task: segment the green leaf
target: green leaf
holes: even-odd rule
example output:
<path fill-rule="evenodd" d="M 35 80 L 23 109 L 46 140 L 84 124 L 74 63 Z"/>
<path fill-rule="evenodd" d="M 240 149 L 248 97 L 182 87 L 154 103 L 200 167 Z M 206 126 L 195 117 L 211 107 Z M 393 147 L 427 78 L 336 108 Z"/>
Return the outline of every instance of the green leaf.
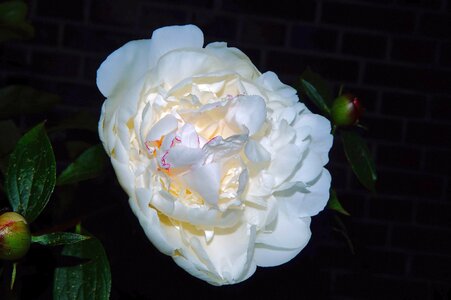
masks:
<path fill-rule="evenodd" d="M 34 35 L 34 28 L 25 20 L 28 8 L 24 2 L 20 1 L 7 1 L 0 4 L 0 43 L 12 39 L 20 39 L 29 38 Z"/>
<path fill-rule="evenodd" d="M 55 232 L 53 233 L 36 236 L 32 236 L 32 241 L 33 243 L 37 243 L 43 245 L 50 246 L 65 245 L 77 243 L 85 240 L 90 239 L 90 236 L 87 236 L 75 233 L 67 232 Z"/>
<path fill-rule="evenodd" d="M 2 3 L 0 3 L 0 22 L 3 23 L 10 23 L 8 24 L 17 23 L 22 21 L 25 19 L 27 11 L 27 6 L 24 2 L 20 1 L 6 1 Z"/>
<path fill-rule="evenodd" d="M 99 144 L 90 148 L 85 151 L 71 164 L 62 172 L 58 178 L 57 183 L 59 185 L 69 184 L 97 177 L 99 175 L 103 172 L 107 161 L 105 153 L 103 146 Z"/>
<path fill-rule="evenodd" d="M 79 300 L 77 299 L 109 300 L 111 285 L 111 276 L 109 263 L 103 247 L 99 240 L 94 238 L 73 244 L 64 246 L 62 254 L 67 256 L 71 256 L 83 259 L 89 259 L 89 262 L 77 266 L 69 267 L 57 268 L 55 272 L 53 288 L 53 298 L 58 299 Z"/>
<path fill-rule="evenodd" d="M 350 216 L 349 212 L 345 210 L 339 201 L 337 196 L 335 190 L 332 189 L 330 193 L 330 197 L 328 201 L 327 207 L 330 209 L 334 210 L 345 215 Z"/>
<path fill-rule="evenodd" d="M 28 86 L 16 85 L 5 87 L 0 89 L 0 119 L 8 118 L 20 115 L 32 113 L 37 113 L 49 110 L 51 108 L 60 101 L 60 98 L 56 95 L 50 93 L 39 91 Z"/>
<path fill-rule="evenodd" d="M 330 109 L 329 107 L 326 103 L 324 99 L 313 85 L 304 79 L 301 79 L 301 84 L 302 90 L 313 103 L 326 115 L 329 116 L 330 114 Z"/>
<path fill-rule="evenodd" d="M 331 88 L 327 81 L 321 77 L 318 73 L 313 72 L 310 68 L 307 68 L 301 75 L 301 81 L 302 79 L 308 82 L 315 87 L 315 88 L 324 101 L 326 105 L 330 107 L 331 106 L 334 99 L 333 93 Z"/>
<path fill-rule="evenodd" d="M 40 214 L 47 204 L 55 186 L 56 176 L 56 170 L 54 154 L 49 140 L 44 128 L 44 124 L 41 123 L 25 134 L 18 142 L 9 159 L 5 185 L 5 190 L 11 205 L 14 211 L 19 213 L 25 217 L 29 223 L 33 222 Z"/>
<path fill-rule="evenodd" d="M 373 160 L 370 154 L 367 146 L 364 140 L 357 134 L 355 132 L 342 130 L 341 135 L 345 153 L 353 171 L 357 177 L 360 182 L 368 189 L 375 192 L 375 184 L 377 177 L 375 165 Z"/>

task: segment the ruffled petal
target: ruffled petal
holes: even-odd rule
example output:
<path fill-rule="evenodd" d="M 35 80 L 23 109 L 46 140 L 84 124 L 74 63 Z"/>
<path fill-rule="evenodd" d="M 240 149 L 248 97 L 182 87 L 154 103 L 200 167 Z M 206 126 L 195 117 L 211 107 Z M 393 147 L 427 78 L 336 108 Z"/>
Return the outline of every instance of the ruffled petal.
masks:
<path fill-rule="evenodd" d="M 132 41 L 126 44 L 109 55 L 105 61 L 101 65 L 97 71 L 97 85 L 101 93 L 107 98 L 123 88 L 128 88 L 131 86 L 149 70 L 150 66 L 149 62 L 150 40 L 142 40 Z"/>
<path fill-rule="evenodd" d="M 245 153 L 247 158 L 251 161 L 257 163 L 269 161 L 271 160 L 271 155 L 264 147 L 260 145 L 260 143 L 252 139 L 250 139 L 246 144 L 245 149 Z"/>
<path fill-rule="evenodd" d="M 149 61 L 152 68 L 160 58 L 167 53 L 176 49 L 191 48 L 203 48 L 204 39 L 202 31 L 196 25 L 186 25 L 180 26 L 177 25 L 173 26 L 169 26 L 160 28 L 154 31 L 152 35 L 149 52 Z"/>
<path fill-rule="evenodd" d="M 177 129 L 178 123 L 177 119 L 173 116 L 173 115 L 169 114 L 159 120 L 151 129 L 148 134 L 146 138 L 146 141 L 153 141 L 160 140 L 161 137 Z"/>
<path fill-rule="evenodd" d="M 311 236 L 310 225 L 310 218 L 301 218 L 289 217 L 286 213 L 279 209 L 279 213 L 275 222 L 274 227 L 270 233 L 261 232 L 257 237 L 254 258 L 258 266 L 276 266 L 287 262 L 297 255 L 307 244 Z"/>
<path fill-rule="evenodd" d="M 220 165 L 216 163 L 212 163 L 210 164 L 204 165 L 196 169 L 192 170 L 183 176 L 183 179 L 189 187 L 200 195 L 205 201 L 211 205 L 217 205 L 219 196 L 220 182 Z"/>
<path fill-rule="evenodd" d="M 326 169 L 323 169 L 320 177 L 313 185 L 308 188 L 308 193 L 303 192 L 295 186 L 289 189 L 277 192 L 274 195 L 279 201 L 282 207 L 284 207 L 287 212 L 294 217 L 307 217 L 316 215 L 323 210 L 326 205 L 329 198 L 329 190 L 331 182 L 331 177 L 329 173 Z"/>
<path fill-rule="evenodd" d="M 258 132 L 266 119 L 266 114 L 267 114 L 265 101 L 262 97 L 258 96 L 238 96 L 235 101 L 231 106 L 225 118 L 243 132 L 247 130 L 249 131 L 249 135 L 251 136 Z"/>

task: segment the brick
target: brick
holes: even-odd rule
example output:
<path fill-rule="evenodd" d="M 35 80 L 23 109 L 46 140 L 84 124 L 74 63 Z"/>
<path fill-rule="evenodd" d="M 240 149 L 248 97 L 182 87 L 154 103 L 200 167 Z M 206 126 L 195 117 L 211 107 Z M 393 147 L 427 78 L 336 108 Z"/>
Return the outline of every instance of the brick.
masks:
<path fill-rule="evenodd" d="M 433 279 L 446 282 L 450 283 L 451 279 L 451 257 L 436 256 L 430 255 L 418 255 L 413 258 L 412 267 L 412 272 L 414 276 L 422 278 Z"/>
<path fill-rule="evenodd" d="M 425 154 L 424 163 L 424 170 L 436 174 L 451 175 L 451 170 L 449 166 L 451 166 L 451 149 L 435 149 L 433 150 L 426 150 Z"/>
<path fill-rule="evenodd" d="M 35 28 L 35 34 L 34 38 L 29 41 L 35 44 L 56 47 L 59 42 L 59 25 L 58 23 L 38 21 L 33 21 L 33 25 Z"/>
<path fill-rule="evenodd" d="M 346 269 L 347 267 L 355 265 L 356 257 L 351 253 L 350 249 L 344 246 L 340 247 L 322 245 L 315 250 L 317 256 L 321 258 L 318 263 L 321 266 L 329 268 L 335 268 Z"/>
<path fill-rule="evenodd" d="M 364 82 L 374 85 L 378 85 L 390 87 L 401 88 L 412 90 L 417 90 L 429 92 L 451 92 L 451 86 L 449 78 L 451 78 L 451 71 L 439 70 L 428 67 L 423 68 L 413 67 L 409 67 L 394 65 L 374 63 L 368 63 L 364 77 Z"/>
<path fill-rule="evenodd" d="M 34 83 L 36 87 L 59 95 L 62 99 L 63 103 L 77 108 L 88 107 L 92 108 L 97 106 L 100 112 L 100 106 L 104 99 L 93 82 L 92 85 L 88 85 L 79 83 L 75 83 L 61 82 L 45 80 L 35 79 Z"/>
<path fill-rule="evenodd" d="M 1 71 L 9 70 L 10 71 L 28 71 L 28 55 L 30 51 L 28 47 L 22 47 L 19 45 L 5 43 L 0 49 L 1 53 L 1 61 L 2 65 L 1 67 Z"/>
<path fill-rule="evenodd" d="M 431 9 L 439 9 L 441 6 L 441 0 L 397 0 L 396 3 L 401 6 L 406 7 L 422 8 Z"/>
<path fill-rule="evenodd" d="M 106 57 L 101 56 L 103 57 L 98 57 L 94 58 L 90 57 L 86 57 L 84 60 L 83 78 L 91 82 L 95 82 L 96 78 L 97 69 L 99 68 L 101 64 L 105 59 Z"/>
<path fill-rule="evenodd" d="M 424 96 L 419 94 L 405 93 L 388 92 L 384 92 L 382 97 L 381 112 L 385 115 L 390 115 L 403 117 L 416 118 L 422 118 L 426 116 L 427 108 L 427 98 Z"/>
<path fill-rule="evenodd" d="M 286 28 L 285 24 L 277 22 L 272 22 L 255 20 L 247 18 L 244 22 L 241 37 L 241 42 L 257 44 L 260 44 L 265 46 L 270 45 L 282 46 L 285 42 L 285 36 Z"/>
<path fill-rule="evenodd" d="M 432 37 L 445 38 L 449 39 L 451 32 L 451 17 L 447 14 L 425 13 L 427 14 L 423 14 L 420 20 L 420 25 L 419 32 L 425 35 L 425 36 Z"/>
<path fill-rule="evenodd" d="M 365 272 L 354 272 L 350 274 L 337 274 L 335 283 L 336 291 L 332 294 L 344 295 L 351 298 L 348 299 L 388 299 L 392 300 L 405 299 L 428 299 L 427 288 L 428 286 L 426 282 L 421 282 L 403 281 L 402 279 L 386 278 L 378 277 L 370 273 Z"/>
<path fill-rule="evenodd" d="M 392 60 L 403 61 L 417 63 L 430 63 L 434 62 L 436 54 L 436 42 L 427 40 L 423 40 L 408 38 L 394 38 L 392 42 L 391 55 Z"/>
<path fill-rule="evenodd" d="M 262 70 L 260 63 L 261 61 L 261 52 L 259 49 L 243 47 L 238 48 L 247 56 L 248 56 L 254 65 L 260 70 Z M 234 46 L 233 44 L 229 44 L 228 46 Z M 285 83 L 287 82 L 281 81 Z"/>
<path fill-rule="evenodd" d="M 398 248 L 405 249 L 433 254 L 441 254 L 448 255 L 451 251 L 451 230 L 436 228 L 427 228 L 407 226 L 397 226 L 392 229 L 391 240 L 391 245 Z"/>
<path fill-rule="evenodd" d="M 211 8 L 213 5 L 214 0 L 173 0 L 169 1 L 165 0 L 153 0 L 153 2 L 160 2 L 166 4 L 170 3 L 171 4 L 175 6 L 183 5 L 188 6 L 198 7 L 205 8 Z"/>
<path fill-rule="evenodd" d="M 394 2 L 396 0 L 354 0 L 354 2 L 368 3 L 383 4 L 390 4 Z"/>
<path fill-rule="evenodd" d="M 58 1 L 50 0 L 40 0 L 35 2 L 37 6 L 36 10 L 38 16 L 55 18 L 64 19 L 76 20 L 80 21 L 83 20 L 83 11 L 84 1 L 82 0 Z"/>
<path fill-rule="evenodd" d="M 236 39 L 237 30 L 237 26 L 238 22 L 234 17 L 229 17 L 208 12 L 196 12 L 193 16 L 192 23 L 200 27 L 204 33 L 207 39 L 209 38 L 213 41 L 223 40 L 229 42 Z"/>
<path fill-rule="evenodd" d="M 412 201 L 400 200 L 395 199 L 388 197 L 378 196 L 374 196 L 370 198 L 369 204 L 370 206 L 369 212 L 369 216 L 373 219 L 383 220 L 387 221 L 404 222 L 411 222 L 413 213 Z"/>
<path fill-rule="evenodd" d="M 63 76 L 71 78 L 78 77 L 80 70 L 81 61 L 81 57 L 77 55 L 59 53 L 57 52 L 53 52 L 35 51 L 32 55 L 32 63 L 31 68 L 35 74 L 36 73 L 48 76 Z"/>
<path fill-rule="evenodd" d="M 307 0 L 296 2 L 288 0 L 283 0 L 267 2 L 263 6 L 261 1 L 255 0 L 242 1 L 240 0 L 230 0 L 228 1 L 223 1 L 223 9 L 237 13 L 255 15 L 276 17 L 286 19 L 293 19 L 297 21 L 314 21 L 316 12 L 316 2 L 314 1 Z"/>
<path fill-rule="evenodd" d="M 351 242 L 358 244 L 355 246 L 361 246 L 365 247 L 372 246 L 382 246 L 386 245 L 387 241 L 388 229 L 386 225 L 361 222 L 353 221 L 349 227 L 348 225 L 348 230 L 350 233 Z"/>
<path fill-rule="evenodd" d="M 439 120 L 448 121 L 450 120 L 451 112 L 451 97 L 434 97 L 431 102 L 431 119 L 434 120 Z"/>
<path fill-rule="evenodd" d="M 413 121 L 409 122 L 407 128 L 406 141 L 413 144 L 418 144 L 431 146 L 446 147 L 451 147 L 451 124 L 444 124 L 427 122 Z"/>
<path fill-rule="evenodd" d="M 96 0 L 91 2 L 90 13 L 90 20 L 96 23 L 111 25 L 115 25 L 126 26 L 131 27 L 135 25 L 139 11 L 138 0 L 122 1 L 115 1 L 113 5 L 110 0 Z"/>
<path fill-rule="evenodd" d="M 451 67 L 451 43 L 444 43 L 441 45 L 440 52 L 440 64 L 450 67 Z"/>
<path fill-rule="evenodd" d="M 361 256 L 362 262 L 362 268 L 371 273 L 372 274 L 384 274 L 401 275 L 405 273 L 406 265 L 406 257 L 405 253 L 393 251 L 379 250 L 362 249 L 360 253 L 356 254 Z"/>
<path fill-rule="evenodd" d="M 291 33 L 291 46 L 298 48 L 302 50 L 315 50 L 332 52 L 336 51 L 338 36 L 338 32 L 334 30 L 325 29 L 312 26 L 298 25 L 293 27 Z"/>
<path fill-rule="evenodd" d="M 386 53 L 387 42 L 387 38 L 383 36 L 379 35 L 366 34 L 354 33 L 346 33 L 343 35 L 342 48 L 342 53 L 358 56 L 364 57 L 379 58 L 384 58 Z"/>
<path fill-rule="evenodd" d="M 108 54 L 132 40 L 147 38 L 143 36 L 127 34 L 100 29 L 95 29 L 85 26 L 78 26 L 66 25 L 63 41 L 63 46 L 67 48 L 80 50 L 92 53 L 106 55 Z M 148 37 L 150 39 L 150 32 Z"/>
<path fill-rule="evenodd" d="M 400 172 L 393 171 L 379 170 L 378 173 L 378 180 L 376 184 L 376 189 L 378 193 L 393 196 L 401 196 L 409 199 L 409 197 L 424 198 L 432 200 L 437 200 L 441 197 L 443 185 L 443 179 L 440 177 L 431 175 Z"/>
<path fill-rule="evenodd" d="M 361 123 L 369 128 L 366 134 L 367 138 L 379 139 L 387 141 L 398 141 L 402 140 L 403 132 L 403 124 L 402 120 L 394 119 L 389 119 L 381 117 L 371 116 L 363 116 Z"/>
<path fill-rule="evenodd" d="M 140 13 L 138 23 L 139 28 L 143 30 L 143 33 L 147 33 L 149 38 L 154 30 L 164 26 L 168 26 L 173 25 L 187 23 L 189 11 L 179 8 L 171 9 L 173 8 L 166 8 L 147 5 L 142 7 Z"/>
<path fill-rule="evenodd" d="M 410 12 L 391 8 L 387 8 L 354 4 L 328 2 L 323 3 L 322 22 L 350 27 L 364 28 L 373 30 L 388 31 L 407 33 L 413 31 L 415 22 L 414 14 Z"/>
<path fill-rule="evenodd" d="M 344 60 L 332 58 L 296 54 L 277 51 L 273 51 L 267 54 L 267 69 L 275 71 L 276 73 L 289 74 L 300 76 L 305 69 L 309 67 L 315 72 L 327 79 L 335 79 L 341 81 L 356 81 L 358 75 L 359 63 L 351 60 Z"/>
<path fill-rule="evenodd" d="M 92 107 L 98 104 L 100 109 L 100 105 L 103 101 L 103 97 L 98 90 L 94 83 L 91 85 L 72 83 L 59 83 L 57 91 L 59 95 L 63 96 L 65 102 L 78 107 Z"/>
<path fill-rule="evenodd" d="M 445 228 L 451 228 L 451 204 L 447 202 L 445 203 L 440 203 L 422 202 L 418 204 L 416 216 L 416 220 L 419 224 L 423 224 L 437 226 Z"/>
<path fill-rule="evenodd" d="M 395 167 L 393 168 L 405 169 L 418 170 L 420 167 L 422 156 L 420 149 L 409 146 L 389 145 L 378 145 L 377 151 L 376 164 L 378 166 Z"/>

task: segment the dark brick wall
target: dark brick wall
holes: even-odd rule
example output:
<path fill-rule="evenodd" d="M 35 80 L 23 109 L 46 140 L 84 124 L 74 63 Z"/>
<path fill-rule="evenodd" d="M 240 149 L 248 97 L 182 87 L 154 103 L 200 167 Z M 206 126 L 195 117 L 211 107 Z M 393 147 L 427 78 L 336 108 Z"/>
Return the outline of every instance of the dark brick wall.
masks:
<path fill-rule="evenodd" d="M 127 291 L 136 296 L 150 297 L 161 292 L 170 271 L 177 288 L 166 291 L 167 295 L 183 295 L 193 292 L 189 285 L 197 287 L 197 292 L 215 298 L 249 296 L 263 290 L 268 296 L 283 294 L 289 298 L 305 295 L 309 299 L 451 299 L 451 190 L 450 186 L 451 148 L 451 3 L 446 0 L 344 0 L 296 1 L 278 0 L 267 4 L 263 1 L 215 0 L 168 1 L 156 0 L 30 0 L 30 17 L 36 29 L 36 38 L 30 42 L 9 43 L 1 49 L 1 79 L 3 83 L 20 82 L 58 93 L 63 96 L 67 109 L 83 107 L 97 114 L 103 99 L 95 86 L 95 71 L 106 55 L 129 40 L 149 37 L 153 30 L 164 25 L 190 23 L 198 24 L 206 34 L 206 41 L 224 40 L 246 52 L 262 71 L 271 70 L 279 74 L 285 82 L 293 84 L 306 66 L 328 78 L 336 89 L 340 83 L 360 97 L 367 109 L 363 123 L 369 127 L 366 136 L 377 163 L 380 178 L 376 194 L 370 194 L 361 188 L 346 166 L 345 158 L 338 142 L 334 145 L 329 166 L 340 197 L 353 216 L 344 220 L 355 249 L 355 254 L 351 253 L 345 239 L 333 229 L 333 217 L 328 211 L 313 219 L 313 240 L 303 253 L 291 263 L 278 269 L 262 269 L 247 283 L 227 288 L 211 288 L 188 278 L 168 261 L 162 266 L 168 270 L 152 270 L 151 266 L 162 257 L 155 253 L 147 261 L 150 269 L 145 272 L 124 262 L 126 247 L 120 247 L 122 252 L 109 248 L 114 278 L 113 296 L 118 297 Z M 114 235 L 105 236 L 104 243 L 115 245 Z M 147 249 L 136 250 L 144 256 Z"/>

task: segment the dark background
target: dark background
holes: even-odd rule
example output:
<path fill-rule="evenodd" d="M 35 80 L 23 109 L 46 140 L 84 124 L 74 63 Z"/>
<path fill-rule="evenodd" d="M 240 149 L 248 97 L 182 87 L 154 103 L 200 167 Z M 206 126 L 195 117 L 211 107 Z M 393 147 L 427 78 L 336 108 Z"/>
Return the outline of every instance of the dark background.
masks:
<path fill-rule="evenodd" d="M 70 114 L 84 108 L 97 118 L 104 98 L 95 87 L 96 70 L 107 55 L 129 40 L 149 38 L 154 29 L 166 25 L 195 23 L 205 32 L 206 42 L 224 41 L 243 50 L 261 71 L 274 70 L 285 83 L 294 85 L 299 75 L 308 66 L 328 79 L 336 89 L 343 82 L 346 91 L 357 94 L 367 110 L 362 122 L 370 128 L 365 135 L 376 162 L 380 178 L 375 195 L 365 191 L 352 175 L 338 142 L 334 144 L 329 165 L 339 197 L 353 217 L 343 217 L 355 250 L 354 256 L 345 238 L 332 229 L 336 226 L 333 213 L 326 211 L 313 218 L 311 242 L 300 255 L 287 264 L 274 268 L 259 268 L 253 277 L 241 284 L 223 287 L 213 287 L 192 277 L 174 264 L 170 258 L 158 253 L 145 237 L 137 221 L 128 207 L 126 194 L 117 186 L 110 168 L 101 181 L 81 184 L 76 196 L 85 200 L 83 207 L 104 208 L 86 219 L 83 224 L 100 238 L 110 258 L 113 280 L 112 299 L 171 299 L 176 297 L 205 299 L 256 298 L 295 299 L 451 299 L 451 190 L 450 186 L 451 150 L 451 4 L 444 0 L 344 0 L 302 1 L 188 0 L 67 0 L 63 1 L 29 0 L 31 21 L 36 29 L 36 37 L 30 41 L 8 43 L 0 47 L 1 62 L 0 79 L 2 84 L 23 83 L 61 95 L 65 101 L 56 114 Z M 29 279 L 23 293 L 30 298 L 47 297 L 53 269 L 47 268 L 45 259 L 40 268 L 40 280 Z M 30 292 L 33 283 L 37 292 Z"/>

